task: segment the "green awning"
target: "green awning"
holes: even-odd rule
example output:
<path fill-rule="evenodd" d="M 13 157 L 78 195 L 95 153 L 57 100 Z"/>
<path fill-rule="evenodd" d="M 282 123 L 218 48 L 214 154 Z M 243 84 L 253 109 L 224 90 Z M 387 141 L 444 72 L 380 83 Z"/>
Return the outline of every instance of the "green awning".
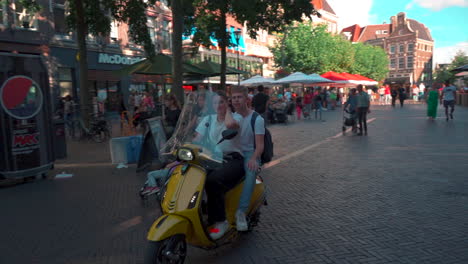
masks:
<path fill-rule="evenodd" d="M 159 75 L 172 75 L 172 57 L 164 54 L 157 54 L 154 58 L 150 59 L 145 59 L 136 63 L 126 66 L 119 70 L 115 71 L 115 73 L 121 76 L 129 75 L 134 74 Z M 203 75 L 209 76 L 211 73 L 204 70 L 192 64 L 187 62 L 183 62 L 183 72 L 188 74 L 192 74 Z"/>
<path fill-rule="evenodd" d="M 197 64 L 195 65 L 205 71 L 209 72 L 212 74 L 209 76 L 217 76 L 221 75 L 221 64 L 207 60 Z M 226 74 L 248 74 L 248 72 L 240 70 L 230 67 L 226 67 Z"/>

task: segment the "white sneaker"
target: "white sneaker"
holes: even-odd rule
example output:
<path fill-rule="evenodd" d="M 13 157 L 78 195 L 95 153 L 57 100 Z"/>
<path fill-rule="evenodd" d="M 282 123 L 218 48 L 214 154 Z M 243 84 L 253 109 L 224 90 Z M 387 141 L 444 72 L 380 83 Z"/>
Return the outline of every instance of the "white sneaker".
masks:
<path fill-rule="evenodd" d="M 214 240 L 220 239 L 229 229 L 229 223 L 226 221 L 222 222 L 217 222 L 214 226 L 210 231 L 210 237 Z"/>
<path fill-rule="evenodd" d="M 238 231 L 247 231 L 248 229 L 248 224 L 247 222 L 245 213 L 239 210 L 236 213 L 236 227 Z"/>

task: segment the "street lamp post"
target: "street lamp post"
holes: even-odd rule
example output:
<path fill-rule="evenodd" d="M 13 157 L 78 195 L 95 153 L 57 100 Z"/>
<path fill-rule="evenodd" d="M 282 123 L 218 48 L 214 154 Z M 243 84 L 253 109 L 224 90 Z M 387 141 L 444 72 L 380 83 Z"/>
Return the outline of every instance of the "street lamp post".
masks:
<path fill-rule="evenodd" d="M 240 60 L 239 62 L 240 50 L 239 48 L 240 44 L 240 40 L 242 33 L 242 31 L 241 30 L 237 30 L 235 31 L 234 32 L 236 41 L 237 55 L 237 69 L 240 70 Z M 240 85 L 240 74 L 238 74 L 238 88 Z"/>

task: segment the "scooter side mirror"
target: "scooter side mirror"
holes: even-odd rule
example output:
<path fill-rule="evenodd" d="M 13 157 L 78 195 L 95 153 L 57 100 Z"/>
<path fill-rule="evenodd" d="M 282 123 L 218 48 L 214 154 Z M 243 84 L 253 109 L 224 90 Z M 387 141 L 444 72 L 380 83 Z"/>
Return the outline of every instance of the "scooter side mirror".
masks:
<path fill-rule="evenodd" d="M 235 137 L 238 133 L 238 131 L 236 130 L 231 129 L 227 129 L 222 132 L 222 139 L 217 143 L 219 144 L 225 140 L 229 140 Z"/>

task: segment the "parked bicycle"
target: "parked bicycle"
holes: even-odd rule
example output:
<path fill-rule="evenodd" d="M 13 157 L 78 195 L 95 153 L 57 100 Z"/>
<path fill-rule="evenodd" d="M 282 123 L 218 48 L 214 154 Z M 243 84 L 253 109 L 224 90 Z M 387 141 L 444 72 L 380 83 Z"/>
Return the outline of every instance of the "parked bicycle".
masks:
<path fill-rule="evenodd" d="M 85 139 L 92 140 L 98 143 L 103 142 L 111 138 L 111 127 L 102 115 L 92 115 L 89 128 L 85 127 L 83 120 L 80 118 L 74 119 L 72 122 L 70 131 L 71 137 L 75 140 L 81 140 Z"/>

